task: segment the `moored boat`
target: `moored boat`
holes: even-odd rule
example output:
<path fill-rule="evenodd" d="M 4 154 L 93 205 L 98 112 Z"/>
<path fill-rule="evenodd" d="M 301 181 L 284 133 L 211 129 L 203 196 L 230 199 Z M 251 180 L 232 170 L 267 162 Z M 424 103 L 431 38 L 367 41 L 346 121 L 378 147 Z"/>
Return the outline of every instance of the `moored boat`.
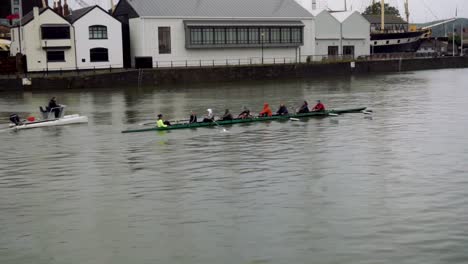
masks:
<path fill-rule="evenodd" d="M 318 117 L 335 116 L 340 114 L 349 113 L 353 113 L 360 112 L 366 110 L 366 107 L 358 107 L 360 108 L 343 109 L 333 110 L 329 110 L 317 112 L 313 112 L 298 114 L 283 115 L 279 115 L 268 117 L 258 117 L 243 119 L 236 119 L 224 121 L 207 122 L 187 123 L 175 124 L 170 126 L 164 127 L 152 127 L 139 129 L 135 129 L 125 130 L 121 133 L 132 133 L 154 131 L 162 131 L 182 129 L 189 129 L 205 127 L 223 126 L 246 123 L 259 122 L 279 120 L 298 119 L 306 118 L 311 117 Z"/>
<path fill-rule="evenodd" d="M 36 120 L 32 121 L 28 121 L 28 120 L 20 122 L 16 124 L 11 122 L 9 125 L 10 129 L 17 130 L 29 129 L 43 127 L 55 126 L 59 126 L 73 124 L 88 123 L 88 117 L 77 114 L 69 115 L 64 115 L 66 106 L 62 105 L 61 104 L 60 109 L 59 116 L 56 118 L 53 112 L 49 112 L 43 113 L 43 119 Z"/>

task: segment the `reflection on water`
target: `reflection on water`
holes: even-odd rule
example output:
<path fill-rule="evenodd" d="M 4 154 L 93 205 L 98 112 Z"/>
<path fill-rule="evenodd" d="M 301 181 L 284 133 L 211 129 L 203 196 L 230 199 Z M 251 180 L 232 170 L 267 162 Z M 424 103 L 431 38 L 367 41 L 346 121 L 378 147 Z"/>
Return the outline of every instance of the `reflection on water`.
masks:
<path fill-rule="evenodd" d="M 68 105 L 68 112 L 86 115 L 91 119 L 89 125 L 44 128 L 17 132 L 0 132 L 1 150 L 0 171 L 0 263 L 311 263 L 405 263 L 463 263 L 468 261 L 468 182 L 466 178 L 468 151 L 466 128 L 468 120 L 468 92 L 465 88 L 467 70 L 442 70 L 399 74 L 311 80 L 297 80 L 133 89 L 105 89 L 94 91 L 22 92 L 0 93 L 0 123 L 6 123 L 11 112 L 22 116 L 37 115 L 39 106 L 47 103 L 55 95 L 60 103 Z M 258 113 L 265 101 L 274 107 L 283 101 L 292 109 L 305 100 L 321 99 L 331 108 L 369 106 L 375 111 L 373 115 L 349 114 L 330 118 L 246 124 L 229 127 L 224 131 L 218 127 L 176 131 L 121 134 L 122 130 L 152 119 L 160 112 L 170 119 L 186 119 L 192 109 L 200 116 L 210 107 L 220 114 L 227 108 L 237 114 L 244 105 Z"/>

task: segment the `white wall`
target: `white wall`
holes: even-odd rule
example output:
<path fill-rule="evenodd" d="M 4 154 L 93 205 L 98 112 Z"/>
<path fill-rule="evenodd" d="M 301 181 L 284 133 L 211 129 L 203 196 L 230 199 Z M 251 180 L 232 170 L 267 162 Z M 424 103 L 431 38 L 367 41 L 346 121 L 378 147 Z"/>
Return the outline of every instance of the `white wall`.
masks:
<path fill-rule="evenodd" d="M 370 55 L 370 23 L 361 15 L 357 12 L 355 12 L 347 18 L 342 24 L 343 36 L 343 45 L 355 45 L 355 57 L 366 55 Z"/>
<path fill-rule="evenodd" d="M 340 41 L 341 35 L 341 26 L 340 22 L 336 19 L 327 11 L 319 11 L 315 13 L 315 40 L 312 45 L 315 45 L 315 60 L 321 60 L 323 56 L 328 56 L 328 46 L 339 46 L 339 53 L 341 53 Z"/>
<path fill-rule="evenodd" d="M 259 63 L 261 60 L 261 48 L 233 48 L 193 49 L 185 49 L 185 32 L 183 19 L 144 19 L 136 18 L 130 20 L 130 32 L 132 64 L 135 56 L 149 56 L 153 57 L 153 64 L 158 63 L 158 66 L 170 66 L 170 61 L 176 61 L 173 66 L 184 66 L 186 60 L 189 60 L 188 65 L 198 65 L 200 59 L 204 65 L 212 65 L 212 60 L 215 60 L 215 64 L 226 64 L 226 59 L 228 59 L 230 64 L 238 64 L 238 60 L 242 59 L 241 64 L 248 64 L 251 57 L 254 63 Z M 264 55 L 265 63 L 273 62 L 273 58 L 277 58 L 277 62 L 282 61 L 286 58 L 286 60 L 292 62 L 296 57 L 296 47 L 288 47 L 286 48 L 264 48 Z M 159 54 L 158 47 L 158 27 L 171 27 L 171 54 Z M 314 37 L 314 30 L 312 17 L 301 21 L 304 23 L 304 43 L 313 43 Z M 300 47 L 300 51 L 301 55 L 312 55 L 314 52 L 314 45 L 305 45 Z M 189 17 L 184 19 L 191 20 Z M 305 56 L 302 58 L 305 62 Z"/>
<path fill-rule="evenodd" d="M 43 47 L 43 42 L 41 36 L 41 24 L 69 24 L 68 22 L 50 10 L 45 10 L 39 17 L 39 19 L 36 18 L 21 28 L 23 32 L 21 35 L 21 45 L 22 53 L 26 55 L 27 61 L 28 71 L 45 71 L 47 68 L 49 71 L 60 70 L 73 70 L 76 66 L 75 59 L 74 38 L 73 27 L 70 27 L 70 38 L 71 48 L 66 49 L 60 48 L 48 50 L 64 50 L 65 58 L 65 62 L 47 62 L 46 51 Z M 48 40 L 48 47 L 53 46 L 55 42 L 63 42 L 60 40 Z M 19 39 L 15 37 L 15 42 L 14 46 L 16 49 L 16 40 Z"/>
<path fill-rule="evenodd" d="M 82 17 L 73 24 L 76 34 L 76 42 L 77 64 L 79 69 L 106 68 L 112 67 L 113 68 L 123 68 L 122 36 L 121 23 L 100 9 L 99 8 L 95 8 Z M 108 48 L 109 62 L 90 62 L 90 48 Z M 89 26 L 93 25 L 102 25 L 107 27 L 107 33 L 108 39 L 89 39 Z"/>

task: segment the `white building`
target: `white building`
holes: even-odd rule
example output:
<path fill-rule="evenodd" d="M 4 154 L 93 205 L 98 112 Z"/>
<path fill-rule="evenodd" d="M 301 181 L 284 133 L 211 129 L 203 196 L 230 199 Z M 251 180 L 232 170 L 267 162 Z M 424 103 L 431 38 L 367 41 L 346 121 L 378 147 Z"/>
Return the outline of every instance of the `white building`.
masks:
<path fill-rule="evenodd" d="M 314 55 L 314 45 L 305 45 L 305 43 L 313 43 L 314 37 L 314 23 L 313 16 L 293 0 L 157 0 L 143 0 L 135 1 L 121 0 L 117 6 L 114 15 L 122 21 L 128 19 L 131 59 L 132 66 L 150 65 L 155 66 L 180 66 L 187 65 L 238 64 L 259 63 L 270 63 L 282 61 L 292 62 L 297 61 L 301 58 L 305 61 L 306 55 Z"/>
<path fill-rule="evenodd" d="M 92 6 L 72 11 L 71 15 L 66 18 L 73 25 L 75 34 L 76 41 L 75 43 L 76 47 L 77 69 L 111 68 L 123 68 L 122 33 L 121 23 L 107 12 L 98 6 Z"/>
<path fill-rule="evenodd" d="M 331 13 L 341 24 L 341 41 L 339 49 L 339 53 L 347 56 L 351 56 L 355 58 L 362 56 L 370 55 L 370 25 L 369 21 L 362 16 L 359 12 L 355 11 L 347 11 L 345 12 L 335 12 Z"/>
<path fill-rule="evenodd" d="M 21 53 L 26 55 L 26 59 L 28 71 L 72 70 L 76 69 L 74 29 L 69 22 L 49 8 L 40 9 L 35 7 L 32 12 L 25 15 L 21 21 L 21 34 L 18 26 L 11 29 L 11 42 L 10 52 L 12 56 Z"/>
<path fill-rule="evenodd" d="M 329 56 L 336 56 L 342 54 L 341 43 L 341 23 L 333 16 L 326 10 L 313 10 L 312 13 L 315 19 L 315 43 L 312 44 L 315 45 L 315 53 L 314 60 L 320 60 Z"/>

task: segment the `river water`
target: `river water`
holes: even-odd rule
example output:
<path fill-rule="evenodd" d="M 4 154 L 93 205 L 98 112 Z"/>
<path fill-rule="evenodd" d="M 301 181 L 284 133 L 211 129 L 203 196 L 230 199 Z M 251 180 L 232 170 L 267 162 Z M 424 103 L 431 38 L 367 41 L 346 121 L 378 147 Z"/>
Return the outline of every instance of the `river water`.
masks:
<path fill-rule="evenodd" d="M 43 128 L 14 132 L 3 130 L 0 134 L 0 264 L 32 263 L 36 264 L 155 263 L 247 263 L 468 263 L 468 69 L 461 69 L 322 79 L 135 88 L 129 89 L 110 88 L 91 91 L 0 92 L 0 123 L 6 123 L 9 114 L 15 112 L 22 116 L 37 115 L 39 105 L 44 105 L 52 95 L 68 107 L 68 113 L 80 113 L 89 117 L 90 124 Z M 368 106 L 374 111 L 373 115 L 349 114 L 328 118 L 252 124 L 221 128 L 121 134 L 121 130 L 135 127 L 163 112 L 168 119 L 185 119 L 191 109 L 201 116 L 208 106 L 219 114 L 227 107 L 237 114 L 245 104 L 257 113 L 267 101 L 275 107 L 282 101 L 292 108 L 304 100 L 320 99 L 330 108 Z"/>

